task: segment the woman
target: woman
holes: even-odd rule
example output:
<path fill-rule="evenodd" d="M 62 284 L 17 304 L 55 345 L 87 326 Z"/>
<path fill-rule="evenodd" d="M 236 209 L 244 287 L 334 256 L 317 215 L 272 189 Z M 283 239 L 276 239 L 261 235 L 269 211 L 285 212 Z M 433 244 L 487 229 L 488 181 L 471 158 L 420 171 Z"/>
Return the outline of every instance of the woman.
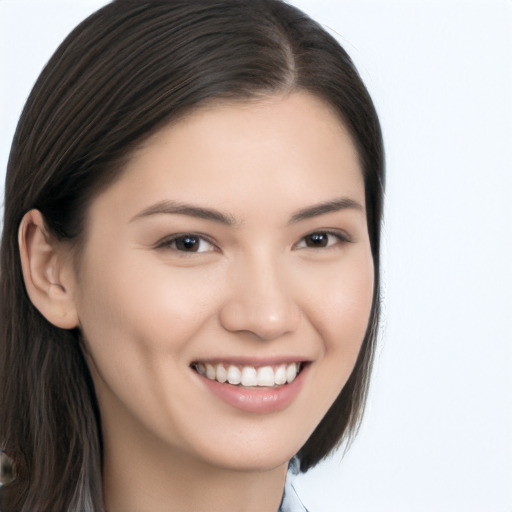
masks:
<path fill-rule="evenodd" d="M 2 490 L 2 510 L 215 511 L 304 511 L 287 478 L 287 469 L 306 471 L 355 433 L 362 414 L 374 347 L 379 305 L 379 241 L 383 180 L 383 151 L 378 119 L 366 90 L 346 53 L 324 30 L 298 10 L 277 0 L 115 1 L 88 18 L 67 37 L 41 75 L 26 104 L 13 143 L 7 177 L 1 261 L 2 297 L 1 447 L 15 468 Z"/>

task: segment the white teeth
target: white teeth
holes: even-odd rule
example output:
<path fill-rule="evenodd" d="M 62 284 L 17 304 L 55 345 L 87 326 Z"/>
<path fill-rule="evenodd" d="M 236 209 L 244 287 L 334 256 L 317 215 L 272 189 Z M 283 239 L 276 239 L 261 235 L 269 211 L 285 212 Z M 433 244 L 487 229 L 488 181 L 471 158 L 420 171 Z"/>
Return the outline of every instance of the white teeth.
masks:
<path fill-rule="evenodd" d="M 237 385 L 241 383 L 241 372 L 236 366 L 230 365 L 227 374 L 227 379 L 230 384 Z"/>
<path fill-rule="evenodd" d="M 248 387 L 252 386 L 256 386 L 258 383 L 257 376 L 257 372 L 255 368 L 253 367 L 247 367 L 247 366 L 243 368 L 241 375 L 241 384 Z"/>
<path fill-rule="evenodd" d="M 286 379 L 287 383 L 292 383 L 295 378 L 297 374 L 297 368 L 295 363 L 290 364 L 286 369 Z"/>
<path fill-rule="evenodd" d="M 207 363 L 206 366 L 206 375 L 208 379 L 213 380 L 216 378 L 216 371 L 214 366 L 210 364 Z"/>
<path fill-rule="evenodd" d="M 216 368 L 216 380 L 220 382 L 221 383 L 225 383 L 227 380 L 227 372 L 223 365 L 222 364 L 218 364 Z"/>
<path fill-rule="evenodd" d="M 295 379 L 299 372 L 301 367 L 301 363 L 282 364 L 276 367 L 269 366 L 265 366 L 258 368 L 251 366 L 244 366 L 240 367 L 233 365 L 226 365 L 222 363 L 215 364 L 198 362 L 194 364 L 196 371 L 211 380 L 215 380 L 221 383 L 228 383 L 234 385 L 241 385 L 247 387 L 266 387 L 281 386 L 287 383 L 292 383 Z"/>
<path fill-rule="evenodd" d="M 257 372 L 257 386 L 274 386 L 275 382 L 274 370 L 269 366 L 264 366 L 266 367 L 259 368 Z"/>
<path fill-rule="evenodd" d="M 278 367 L 275 372 L 274 380 L 276 385 L 281 385 L 285 384 L 287 380 L 286 377 L 286 365 L 283 364 Z"/>

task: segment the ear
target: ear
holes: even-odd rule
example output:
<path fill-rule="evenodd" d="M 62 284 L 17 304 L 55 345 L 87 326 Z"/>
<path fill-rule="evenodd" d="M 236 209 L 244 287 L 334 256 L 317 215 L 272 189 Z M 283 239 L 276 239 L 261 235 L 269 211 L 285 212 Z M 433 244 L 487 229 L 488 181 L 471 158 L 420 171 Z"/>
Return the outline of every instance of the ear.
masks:
<path fill-rule="evenodd" d="M 71 255 L 68 247 L 50 234 L 46 227 L 42 214 L 37 210 L 31 210 L 24 215 L 20 224 L 18 235 L 18 240 L 24 281 L 29 298 L 34 305 L 49 322 L 62 329 L 72 329 L 79 325 L 77 312 L 72 292 L 73 291 L 74 275 Z"/>

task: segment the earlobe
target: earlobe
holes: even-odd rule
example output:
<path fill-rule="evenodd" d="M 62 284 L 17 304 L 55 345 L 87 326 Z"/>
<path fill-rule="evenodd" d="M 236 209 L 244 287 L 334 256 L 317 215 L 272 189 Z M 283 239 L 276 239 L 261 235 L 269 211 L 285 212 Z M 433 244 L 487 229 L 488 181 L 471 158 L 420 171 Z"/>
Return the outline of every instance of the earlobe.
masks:
<path fill-rule="evenodd" d="M 41 213 L 34 209 L 26 213 L 21 221 L 18 233 L 18 240 L 24 281 L 29 298 L 34 305 L 48 321 L 59 328 L 70 329 L 78 327 L 78 317 L 73 297 L 70 267 L 71 263 L 68 253 L 63 247 L 48 231 Z"/>

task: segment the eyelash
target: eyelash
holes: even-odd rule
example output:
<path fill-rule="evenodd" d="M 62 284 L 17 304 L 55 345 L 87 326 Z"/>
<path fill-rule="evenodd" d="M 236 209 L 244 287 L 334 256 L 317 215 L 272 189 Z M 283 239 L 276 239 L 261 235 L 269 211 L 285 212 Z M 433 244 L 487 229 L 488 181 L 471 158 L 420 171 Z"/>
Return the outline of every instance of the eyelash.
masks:
<path fill-rule="evenodd" d="M 334 245 L 335 245 L 353 242 L 348 235 L 344 233 L 339 231 L 325 230 L 318 230 L 320 231 L 315 231 L 301 238 L 301 240 L 293 247 L 303 249 L 330 249 Z M 311 238 L 318 235 L 322 236 L 333 237 L 337 239 L 337 243 L 330 244 L 328 239 L 327 241 L 328 245 L 324 246 L 316 246 L 318 247 L 304 245 L 306 246 L 302 247 L 298 246 L 307 240 L 305 239 Z"/>
<path fill-rule="evenodd" d="M 329 249 L 339 244 L 352 243 L 351 238 L 345 233 L 339 231 L 325 230 L 318 230 L 310 233 L 301 238 L 299 242 L 294 245 L 294 249 Z M 157 249 L 164 249 L 172 250 L 181 255 L 200 254 L 206 252 L 212 252 L 211 249 L 194 251 L 179 249 L 176 244 L 180 242 L 187 243 L 187 238 L 191 243 L 195 242 L 199 244 L 199 250 L 203 244 L 209 244 L 215 251 L 219 250 L 217 246 L 205 236 L 197 233 L 185 233 L 171 236 L 162 240 L 155 245 Z M 306 246 L 308 237 L 310 239 L 315 236 L 328 237 L 326 246 Z M 330 243 L 329 237 L 333 237 L 337 239 L 335 243 Z"/>
<path fill-rule="evenodd" d="M 185 233 L 183 234 L 179 234 L 166 238 L 159 242 L 156 246 L 157 249 L 169 249 L 174 251 L 183 255 L 190 254 L 195 254 L 199 253 L 210 252 L 210 250 L 204 251 L 193 251 L 181 250 L 177 248 L 176 244 L 181 241 L 185 243 L 186 239 L 195 240 L 199 243 L 199 248 L 206 243 L 216 249 L 217 249 L 216 245 L 203 235 L 198 234 L 194 233 Z"/>

